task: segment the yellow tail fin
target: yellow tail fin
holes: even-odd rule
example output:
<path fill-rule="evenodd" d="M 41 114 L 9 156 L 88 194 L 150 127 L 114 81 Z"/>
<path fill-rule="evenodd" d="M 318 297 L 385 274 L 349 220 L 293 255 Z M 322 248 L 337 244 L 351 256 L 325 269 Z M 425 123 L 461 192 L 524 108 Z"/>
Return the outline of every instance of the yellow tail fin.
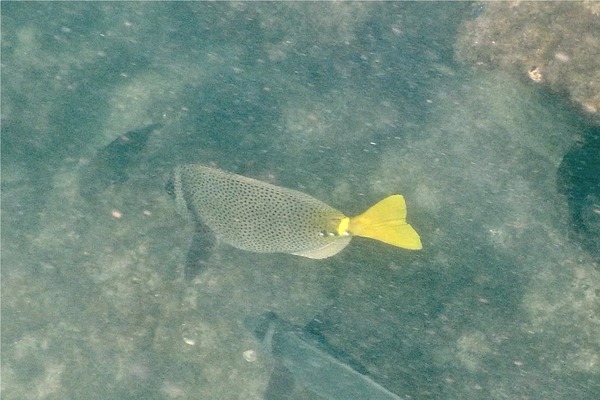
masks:
<path fill-rule="evenodd" d="M 418 233 L 406 221 L 407 214 L 405 201 L 402 195 L 392 195 L 382 200 L 370 208 L 361 215 L 351 218 L 348 225 L 348 230 L 350 234 L 374 239 L 389 244 L 406 249 L 417 250 L 423 248 Z"/>

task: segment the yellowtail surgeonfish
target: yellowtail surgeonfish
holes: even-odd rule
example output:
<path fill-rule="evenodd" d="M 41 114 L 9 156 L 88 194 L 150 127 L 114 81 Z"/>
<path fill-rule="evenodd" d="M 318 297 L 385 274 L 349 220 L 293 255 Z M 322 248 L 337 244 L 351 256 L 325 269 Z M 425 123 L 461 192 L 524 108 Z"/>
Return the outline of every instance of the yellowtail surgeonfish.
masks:
<path fill-rule="evenodd" d="M 195 164 L 179 166 L 175 169 L 169 183 L 178 211 L 200 224 L 205 224 L 223 241 L 242 250 L 265 253 L 287 253 L 315 259 L 327 258 L 336 254 L 346 247 L 353 236 L 367 237 L 402 248 L 415 250 L 423 248 L 419 235 L 406 221 L 406 204 L 402 195 L 392 195 L 382 200 L 360 215 L 351 218 L 322 202 L 306 194 L 207 166 Z"/>

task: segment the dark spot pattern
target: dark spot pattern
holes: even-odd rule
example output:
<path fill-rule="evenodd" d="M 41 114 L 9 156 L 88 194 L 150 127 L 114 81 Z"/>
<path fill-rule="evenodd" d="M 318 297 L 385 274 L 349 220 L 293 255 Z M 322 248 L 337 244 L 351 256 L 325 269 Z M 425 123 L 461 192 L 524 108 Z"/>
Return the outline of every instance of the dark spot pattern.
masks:
<path fill-rule="evenodd" d="M 213 230 L 218 237 L 237 248 L 257 252 L 273 252 L 294 253 L 318 249 L 338 239 L 338 236 L 328 234 L 334 231 L 336 225 L 344 216 L 341 212 L 306 194 L 202 165 L 185 165 L 177 168 L 174 173 L 174 181 L 176 201 L 180 208 L 185 208 L 185 213 L 204 223 Z"/>

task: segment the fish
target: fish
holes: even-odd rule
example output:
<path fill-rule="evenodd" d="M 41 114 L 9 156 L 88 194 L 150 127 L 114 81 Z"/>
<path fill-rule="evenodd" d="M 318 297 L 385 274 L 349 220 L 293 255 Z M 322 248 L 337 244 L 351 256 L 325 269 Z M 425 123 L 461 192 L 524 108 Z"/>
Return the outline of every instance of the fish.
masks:
<path fill-rule="evenodd" d="M 322 259 L 333 256 L 345 248 L 354 236 L 370 238 L 405 249 L 418 250 L 422 248 L 420 237 L 413 227 L 406 221 L 407 212 L 404 196 L 396 194 L 385 198 L 358 216 L 348 217 L 338 210 L 307 194 L 200 164 L 189 164 L 176 167 L 167 184 L 168 190 L 174 198 L 175 206 L 179 213 L 196 222 L 207 225 L 219 239 L 239 249 L 259 253 L 286 253 L 314 259 Z"/>
<path fill-rule="evenodd" d="M 282 319 L 272 311 L 262 315 L 246 317 L 243 325 L 260 340 L 263 348 L 271 354 L 277 363 L 275 367 L 265 394 L 265 399 L 274 398 L 281 398 L 297 384 L 323 398 L 332 400 L 353 399 L 386 400 L 398 400 L 402 398 L 378 383 L 370 376 L 367 369 L 344 352 L 328 343 L 323 335 L 313 330 L 304 329 Z"/>
<path fill-rule="evenodd" d="M 135 130 L 129 131 L 115 139 L 110 143 L 99 150 L 89 163 L 82 168 L 79 174 L 79 192 L 83 198 L 90 200 L 113 185 L 117 184 L 121 184 L 127 181 L 129 177 L 129 172 L 138 161 L 139 156 L 145 147 L 152 132 L 162 127 L 161 123 L 156 123 Z"/>

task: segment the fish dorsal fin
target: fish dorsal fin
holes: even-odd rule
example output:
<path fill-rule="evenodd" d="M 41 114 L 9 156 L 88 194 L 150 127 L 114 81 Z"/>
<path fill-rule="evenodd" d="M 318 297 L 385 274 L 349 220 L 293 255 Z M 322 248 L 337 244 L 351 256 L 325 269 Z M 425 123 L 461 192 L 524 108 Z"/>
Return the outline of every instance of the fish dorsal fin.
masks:
<path fill-rule="evenodd" d="M 338 253 L 343 250 L 349 243 L 352 237 L 348 236 L 346 237 L 341 237 L 325 246 L 318 249 L 311 250 L 294 253 L 291 254 L 309 258 L 314 259 L 322 259 L 330 257 Z"/>
<path fill-rule="evenodd" d="M 392 195 L 382 200 L 360 215 L 350 219 L 348 229 L 350 234 L 370 238 L 402 248 L 416 250 L 421 249 L 422 245 L 418 234 L 406 220 L 407 213 L 405 199 L 400 195 Z"/>

